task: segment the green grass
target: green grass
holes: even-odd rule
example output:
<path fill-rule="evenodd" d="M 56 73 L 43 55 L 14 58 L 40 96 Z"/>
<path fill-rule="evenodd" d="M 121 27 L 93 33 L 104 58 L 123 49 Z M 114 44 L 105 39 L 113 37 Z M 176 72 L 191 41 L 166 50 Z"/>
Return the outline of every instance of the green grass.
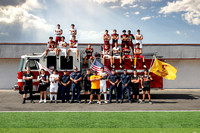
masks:
<path fill-rule="evenodd" d="M 162 130 L 162 133 L 172 132 L 176 133 L 179 132 L 183 132 L 200 133 L 200 112 L 2 112 L 0 115 L 0 132 L 64 132 L 68 131 L 73 133 L 74 132 L 80 132 L 84 133 L 89 132 L 116 132 L 114 133 L 121 132 L 142 132 L 140 133 L 147 132 L 152 133 L 156 132 L 160 133 Z"/>

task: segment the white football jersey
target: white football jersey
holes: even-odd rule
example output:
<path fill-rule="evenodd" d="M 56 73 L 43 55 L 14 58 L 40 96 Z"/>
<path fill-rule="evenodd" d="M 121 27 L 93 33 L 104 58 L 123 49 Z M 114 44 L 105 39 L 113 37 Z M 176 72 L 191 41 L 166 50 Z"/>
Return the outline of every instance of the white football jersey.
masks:
<path fill-rule="evenodd" d="M 58 74 L 51 74 L 49 79 L 50 81 L 50 85 L 53 86 L 58 86 L 58 82 L 60 81 L 56 81 L 56 83 L 54 79 L 57 78 L 55 79 L 59 78 L 59 75 Z"/>

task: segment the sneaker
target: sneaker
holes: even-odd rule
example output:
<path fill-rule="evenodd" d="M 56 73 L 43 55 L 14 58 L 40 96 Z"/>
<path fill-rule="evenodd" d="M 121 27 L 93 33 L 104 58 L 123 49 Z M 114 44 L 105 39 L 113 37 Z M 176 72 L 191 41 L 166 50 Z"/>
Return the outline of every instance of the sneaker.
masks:
<path fill-rule="evenodd" d="M 32 103 L 34 104 L 35 103 L 32 99 L 31 102 Z"/>
<path fill-rule="evenodd" d="M 25 101 L 23 101 L 22 104 L 25 104 Z"/>
<path fill-rule="evenodd" d="M 135 100 L 135 99 L 133 99 L 132 101 L 134 104 Z"/>
<path fill-rule="evenodd" d="M 113 65 L 112 68 L 115 68 L 115 65 Z"/>
<path fill-rule="evenodd" d="M 146 65 L 143 65 L 144 68 L 146 68 Z"/>
<path fill-rule="evenodd" d="M 145 102 L 143 99 L 140 103 L 140 104 L 144 104 Z"/>
<path fill-rule="evenodd" d="M 120 68 L 123 68 L 122 64 L 121 66 L 120 64 Z"/>
<path fill-rule="evenodd" d="M 152 101 L 149 101 L 149 104 L 153 104 Z"/>
<path fill-rule="evenodd" d="M 91 100 L 88 104 L 92 104 Z"/>
<path fill-rule="evenodd" d="M 136 68 L 135 64 L 133 68 L 136 69 Z"/>
<path fill-rule="evenodd" d="M 139 99 L 138 98 L 137 103 L 139 103 Z"/>
<path fill-rule="evenodd" d="M 39 103 L 42 103 L 42 100 L 40 100 Z"/>
<path fill-rule="evenodd" d="M 87 100 L 85 100 L 84 103 L 87 103 Z"/>
<path fill-rule="evenodd" d="M 112 103 L 110 99 L 109 102 L 110 103 Z"/>
<path fill-rule="evenodd" d="M 120 102 L 116 101 L 117 104 Z"/>
<path fill-rule="evenodd" d="M 46 103 L 46 100 L 44 100 L 44 103 Z"/>
<path fill-rule="evenodd" d="M 101 105 L 101 101 L 99 101 L 99 105 Z"/>
<path fill-rule="evenodd" d="M 79 104 L 81 104 L 81 101 L 78 101 Z"/>
<path fill-rule="evenodd" d="M 124 101 L 120 101 L 121 105 L 123 102 Z"/>
<path fill-rule="evenodd" d="M 78 61 L 79 61 L 78 57 L 77 60 Z"/>
<path fill-rule="evenodd" d="M 97 104 L 99 104 L 99 101 L 97 101 Z"/>
<path fill-rule="evenodd" d="M 107 104 L 109 102 L 105 101 L 103 102 Z"/>
<path fill-rule="evenodd" d="M 132 104 L 131 100 L 130 99 L 129 103 Z"/>

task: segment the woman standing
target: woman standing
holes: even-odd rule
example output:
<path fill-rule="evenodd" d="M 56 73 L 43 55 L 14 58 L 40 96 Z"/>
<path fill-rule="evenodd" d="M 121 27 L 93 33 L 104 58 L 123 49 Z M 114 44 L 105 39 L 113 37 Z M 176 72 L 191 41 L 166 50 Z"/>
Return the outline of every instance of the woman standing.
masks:
<path fill-rule="evenodd" d="M 39 104 L 40 103 L 42 103 L 42 98 L 44 94 L 44 103 L 46 103 L 46 95 L 47 83 L 49 82 L 48 77 L 45 73 L 45 70 L 43 69 L 40 70 L 40 74 L 37 79 L 37 80 L 39 83 L 40 98 Z"/>

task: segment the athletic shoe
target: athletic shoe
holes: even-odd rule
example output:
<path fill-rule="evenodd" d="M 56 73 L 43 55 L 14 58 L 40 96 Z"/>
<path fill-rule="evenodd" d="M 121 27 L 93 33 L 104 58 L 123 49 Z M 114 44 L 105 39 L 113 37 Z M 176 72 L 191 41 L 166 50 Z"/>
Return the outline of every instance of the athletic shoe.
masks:
<path fill-rule="evenodd" d="M 121 66 L 120 64 L 120 68 L 123 68 L 122 64 Z"/>
<path fill-rule="evenodd" d="M 131 67 L 134 68 L 136 67 L 132 64 Z"/>
<path fill-rule="evenodd" d="M 40 100 L 39 103 L 42 103 L 42 100 Z"/>
<path fill-rule="evenodd" d="M 81 104 L 81 101 L 78 101 L 79 104 Z"/>
<path fill-rule="evenodd" d="M 103 102 L 107 104 L 109 102 L 105 101 Z"/>
<path fill-rule="evenodd" d="M 121 105 L 123 102 L 124 101 L 120 101 Z"/>
<path fill-rule="evenodd" d="M 136 68 L 135 64 L 133 68 L 136 69 Z"/>
<path fill-rule="evenodd" d="M 130 99 L 129 103 L 132 104 L 131 100 Z"/>
<path fill-rule="evenodd" d="M 139 103 L 139 99 L 138 98 L 137 103 Z"/>
<path fill-rule="evenodd" d="M 44 100 L 44 103 L 46 103 L 46 100 Z"/>
<path fill-rule="evenodd" d="M 25 101 L 23 101 L 22 104 L 25 104 Z"/>
<path fill-rule="evenodd" d="M 133 99 L 132 101 L 134 104 L 135 100 L 135 99 Z"/>
<path fill-rule="evenodd" d="M 31 102 L 31 103 L 35 103 L 32 99 Z"/>
<path fill-rule="evenodd" d="M 117 104 L 120 102 L 116 101 Z"/>
<path fill-rule="evenodd" d="M 153 104 L 152 101 L 149 101 L 149 104 Z"/>
<path fill-rule="evenodd" d="M 97 101 L 97 104 L 99 104 L 99 101 Z"/>
<path fill-rule="evenodd" d="M 140 103 L 140 104 L 144 104 L 145 102 L 143 99 Z"/>
<path fill-rule="evenodd" d="M 78 57 L 77 60 L 78 61 L 79 61 Z"/>
<path fill-rule="evenodd" d="M 101 105 L 101 101 L 99 101 L 99 105 Z"/>
<path fill-rule="evenodd" d="M 53 103 L 51 99 L 49 103 Z"/>
<path fill-rule="evenodd" d="M 67 62 L 71 61 L 69 60 L 71 59 L 67 58 Z"/>
<path fill-rule="evenodd" d="M 115 68 L 115 65 L 113 65 L 112 68 Z"/>
<path fill-rule="evenodd" d="M 88 104 L 92 104 L 91 100 Z"/>
<path fill-rule="evenodd" d="M 146 68 L 146 65 L 143 65 L 144 68 Z"/>
<path fill-rule="evenodd" d="M 110 99 L 109 102 L 110 103 L 112 103 Z"/>
<path fill-rule="evenodd" d="M 87 103 L 87 100 L 85 100 L 84 103 Z"/>

